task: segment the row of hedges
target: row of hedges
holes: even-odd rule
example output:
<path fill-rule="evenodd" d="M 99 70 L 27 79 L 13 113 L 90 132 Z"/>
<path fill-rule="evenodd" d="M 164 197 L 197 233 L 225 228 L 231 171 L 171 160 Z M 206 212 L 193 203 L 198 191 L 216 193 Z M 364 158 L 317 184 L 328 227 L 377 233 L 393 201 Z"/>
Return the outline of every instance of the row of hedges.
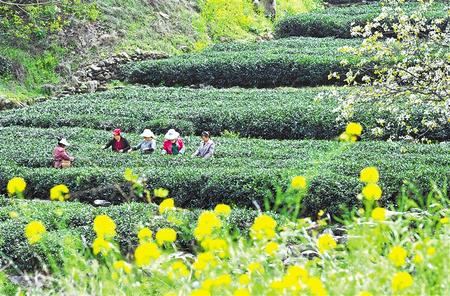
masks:
<path fill-rule="evenodd" d="M 195 226 L 199 211 L 181 211 L 176 213 L 177 220 L 183 222 L 179 225 L 168 222 L 166 218 L 158 214 L 157 208 L 154 204 L 130 203 L 116 206 L 97 208 L 88 205 L 75 202 L 66 203 L 37 201 L 11 202 L 0 196 L 0 255 L 0 266 L 6 266 L 10 259 L 20 271 L 42 270 L 42 263 L 49 263 L 48 253 L 39 245 L 30 246 L 24 235 L 24 226 L 32 220 L 38 220 L 44 223 L 48 232 L 46 240 L 47 248 L 57 261 L 61 261 L 62 249 L 67 242 L 65 237 L 70 236 L 76 240 L 71 243 L 77 243 L 83 249 L 83 243 L 77 240 L 80 236 L 84 238 L 85 247 L 89 248 L 95 236 L 92 226 L 94 218 L 98 215 L 105 214 L 111 217 L 117 224 L 117 236 L 115 240 L 119 245 L 124 255 L 132 252 L 138 243 L 137 232 L 144 226 L 149 227 L 155 234 L 158 229 L 165 227 L 170 227 L 176 229 L 178 236 L 177 244 L 180 248 L 185 249 L 192 248 L 192 231 Z M 243 234 L 247 232 L 257 214 L 254 210 L 235 208 L 226 221 L 228 226 Z M 19 216 L 13 220 L 8 214 L 14 210 Z M 18 272 L 13 268 L 11 272 Z"/>
<path fill-rule="evenodd" d="M 0 191 L 5 192 L 7 181 L 14 176 L 23 176 L 29 185 L 26 195 L 31 198 L 48 198 L 49 189 L 56 184 L 65 183 L 79 200 L 88 201 L 99 198 L 110 200 L 117 203 L 126 200 L 114 184 L 120 185 L 123 191 L 129 192 L 123 182 L 123 173 L 126 167 L 131 167 L 137 173 L 147 176 L 149 188 L 167 187 L 179 206 L 187 208 L 211 208 L 220 202 L 253 208 L 255 202 L 260 203 L 269 193 L 274 192 L 276 184 L 286 187 L 292 175 L 307 175 L 310 180 L 310 190 L 305 199 L 304 215 L 310 215 L 322 208 L 337 214 L 341 205 L 353 206 L 357 201 L 355 197 L 363 186 L 358 180 L 359 171 L 367 166 L 378 166 L 382 176 L 381 183 L 385 193 L 382 200 L 385 204 L 394 200 L 404 180 L 415 182 L 424 190 L 428 189 L 430 180 L 448 184 L 450 180 L 450 143 L 432 145 L 380 142 L 359 142 L 352 146 L 330 141 L 288 141 L 215 138 L 218 144 L 216 158 L 209 160 L 154 155 L 126 154 L 120 155 L 100 150 L 100 144 L 109 134 L 105 132 L 79 129 L 32 129 L 12 127 L 0 130 L 0 137 L 10 145 L 0 147 Z M 49 168 L 51 153 L 55 137 L 62 133 L 70 135 L 69 139 L 74 145 L 71 150 L 78 160 L 74 168 L 63 170 Z M 188 138 L 187 142 L 188 154 L 194 150 L 197 139 Z M 22 147 L 26 142 L 27 154 L 18 152 L 16 147 Z M 127 135 L 134 142 L 138 139 L 137 135 Z M 27 135 L 26 141 L 22 135 Z"/>
<path fill-rule="evenodd" d="M 354 59 L 337 51 L 343 42 L 330 39 L 323 40 L 317 39 L 313 41 L 303 38 L 296 38 L 289 41 L 292 46 L 279 46 L 278 42 L 266 41 L 258 44 L 262 49 L 257 51 L 249 49 L 226 51 L 207 50 L 203 53 L 189 54 L 158 61 L 145 61 L 134 63 L 130 63 L 122 67 L 122 74 L 126 81 L 154 86 L 164 85 L 172 86 L 209 85 L 222 88 L 237 86 L 246 87 L 269 88 L 281 86 L 311 86 L 336 84 L 335 80 L 328 80 L 329 72 L 343 72 L 356 63 Z M 339 63 L 346 56 L 349 60 L 349 65 L 344 66 Z M 255 45 L 244 45 L 244 47 L 254 47 Z M 236 46 L 243 46 L 238 42 Z M 311 47 L 311 42 L 316 45 Z"/>
<path fill-rule="evenodd" d="M 275 26 L 275 36 L 278 38 L 283 38 L 295 36 L 327 37 L 331 36 L 339 38 L 351 38 L 351 28 L 358 25 L 363 26 L 369 21 L 376 17 L 382 11 L 378 3 L 365 5 L 357 5 L 345 7 L 333 7 L 311 12 L 288 16 L 277 22 Z M 446 4 L 437 2 L 433 4 L 432 9 L 426 17 L 430 19 L 443 18 L 448 18 Z M 417 3 L 406 3 L 406 9 L 412 11 L 417 7 Z"/>
<path fill-rule="evenodd" d="M 17 125 L 35 127 L 48 127 L 73 126 L 111 130 L 118 127 L 127 132 L 139 132 L 148 127 L 159 135 L 174 127 L 185 135 L 199 134 L 204 130 L 209 130 L 214 135 L 219 135 L 226 130 L 235 132 L 245 137 L 259 137 L 267 139 L 332 139 L 341 133 L 344 127 L 336 122 L 338 101 L 333 97 L 327 96 L 319 101 L 314 100 L 320 92 L 329 91 L 329 88 L 313 88 L 273 90 L 160 88 L 147 88 L 132 87 L 124 89 L 92 94 L 73 96 L 57 100 L 50 100 L 25 108 L 2 112 L 0 116 L 0 126 L 8 126 Z M 365 130 L 362 139 L 371 139 L 405 136 L 408 132 L 395 126 L 397 114 L 378 111 L 373 105 L 356 105 L 354 121 L 362 123 Z M 450 140 L 450 122 L 440 128 L 429 131 L 425 136 L 434 140 Z M 411 126 L 419 126 L 425 116 L 430 117 L 427 108 L 417 105 L 410 119 Z M 369 131 L 378 126 L 377 119 L 384 121 L 386 126 L 392 126 L 392 128 L 386 128 L 382 136 L 374 135 Z M 338 93 L 343 94 L 347 89 L 340 89 Z"/>

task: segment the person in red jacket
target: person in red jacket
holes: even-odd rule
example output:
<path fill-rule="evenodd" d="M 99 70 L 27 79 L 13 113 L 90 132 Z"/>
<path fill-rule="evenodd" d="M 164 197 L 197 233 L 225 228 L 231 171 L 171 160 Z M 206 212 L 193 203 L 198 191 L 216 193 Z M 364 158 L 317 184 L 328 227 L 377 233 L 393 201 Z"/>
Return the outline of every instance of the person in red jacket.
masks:
<path fill-rule="evenodd" d="M 180 134 L 173 129 L 171 129 L 166 133 L 165 138 L 165 140 L 163 144 L 163 147 L 162 154 L 177 155 L 181 154 L 180 155 L 184 154 L 185 150 L 184 144 L 182 139 L 180 138 Z"/>
<path fill-rule="evenodd" d="M 112 151 L 122 153 L 126 152 L 131 148 L 128 141 L 121 135 L 121 130 L 116 128 L 113 132 L 113 137 L 104 147 L 103 145 L 103 149 L 106 149 L 110 147 L 112 148 Z"/>
<path fill-rule="evenodd" d="M 57 146 L 56 146 L 53 151 L 54 165 L 52 165 L 56 168 L 66 168 L 71 166 L 71 162 L 75 161 L 74 160 L 74 157 L 70 156 L 66 151 L 66 147 L 70 146 L 69 145 L 69 144 L 65 138 L 61 138 L 58 142 Z"/>

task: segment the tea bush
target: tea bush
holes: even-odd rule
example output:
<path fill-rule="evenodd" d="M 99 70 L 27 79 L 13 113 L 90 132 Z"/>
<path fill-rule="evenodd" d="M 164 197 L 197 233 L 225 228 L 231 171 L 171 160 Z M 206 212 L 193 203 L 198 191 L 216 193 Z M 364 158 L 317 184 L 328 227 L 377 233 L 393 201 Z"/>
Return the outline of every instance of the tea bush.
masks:
<path fill-rule="evenodd" d="M 252 45 L 242 45 L 238 43 L 230 46 L 238 49 L 231 51 L 214 51 L 214 48 L 198 54 L 192 54 L 180 56 L 158 61 L 146 61 L 128 64 L 122 67 L 122 74 L 128 82 L 156 86 L 160 85 L 171 86 L 209 85 L 217 87 L 230 87 L 234 86 L 253 87 L 304 86 L 327 85 L 337 83 L 327 78 L 330 72 L 342 72 L 355 63 L 355 59 L 349 59 L 349 65 L 343 67 L 339 62 L 345 55 L 338 53 L 337 49 L 346 42 L 330 39 L 319 39 L 313 40 L 306 38 L 296 38 L 287 41 L 279 42 L 267 41 Z M 253 50 L 257 46 L 261 46 L 259 50 Z"/>
<path fill-rule="evenodd" d="M 378 3 L 365 5 L 357 5 L 342 7 L 338 6 L 301 14 L 287 16 L 276 23 L 275 28 L 275 34 L 277 38 L 285 38 L 295 36 L 328 37 L 347 38 L 351 38 L 351 30 L 352 26 L 362 26 L 370 20 L 377 16 L 382 11 Z M 431 19 L 442 18 L 449 18 L 446 14 L 446 4 L 437 2 L 433 6 L 433 10 L 428 13 L 427 17 Z M 407 7 L 411 12 L 417 7 L 417 3 L 408 3 Z"/>
<path fill-rule="evenodd" d="M 119 154 L 101 150 L 102 143 L 110 137 L 109 132 L 77 128 L 39 129 L 18 127 L 0 128 L 0 137 L 10 144 L 0 147 L 0 191 L 4 192 L 8 180 L 14 176 L 20 176 L 26 179 L 28 184 L 27 197 L 47 199 L 50 188 L 57 184 L 66 184 L 73 192 L 72 197 L 84 201 L 91 202 L 95 199 L 106 199 L 118 204 L 127 200 L 114 184 L 120 186 L 123 192 L 129 193 L 129 189 L 123 181 L 124 168 L 130 167 L 138 174 L 147 176 L 149 188 L 168 187 L 179 206 L 186 208 L 210 208 L 219 203 L 253 207 L 255 202 L 261 204 L 265 197 L 275 192 L 277 186 L 285 187 L 289 176 L 301 174 L 310 178 L 310 190 L 305 199 L 304 214 L 309 214 L 321 209 L 326 209 L 333 213 L 339 213 L 341 205 L 354 206 L 354 197 L 360 189 L 357 172 L 370 163 L 378 167 L 385 177 L 381 180 L 384 192 L 383 203 L 394 202 L 400 186 L 406 180 L 417 182 L 424 191 L 432 180 L 444 185 L 450 181 L 450 160 L 448 143 L 429 145 L 410 144 L 399 142 L 360 142 L 350 146 L 332 141 L 279 141 L 271 140 L 215 138 L 217 145 L 216 158 L 207 161 L 185 157 L 160 156 L 158 152 L 152 155 L 130 154 Z M 72 169 L 60 170 L 51 168 L 51 154 L 57 135 L 65 134 L 73 144 L 70 151 L 77 159 Z M 192 153 L 197 146 L 198 138 L 186 138 L 187 154 Z M 22 145 L 25 135 L 27 139 L 27 153 L 18 153 L 16 147 Z M 134 144 L 140 138 L 135 134 L 127 134 L 127 138 Z"/>
<path fill-rule="evenodd" d="M 156 134 L 162 134 L 170 128 L 176 127 L 184 135 L 200 134 L 204 130 L 210 130 L 214 136 L 229 131 L 238 133 L 243 137 L 258 137 L 266 139 L 333 139 L 345 128 L 335 120 L 339 115 L 334 111 L 339 104 L 332 95 L 316 101 L 318 94 L 332 89 L 326 88 L 282 89 L 273 90 L 219 89 L 154 88 L 128 87 L 121 90 L 116 90 L 100 93 L 72 96 L 57 100 L 49 100 L 26 108 L 2 112 L 0 118 L 0 126 L 17 125 L 35 127 L 53 127 L 70 126 L 112 130 L 117 127 L 128 132 L 140 132 L 145 128 L 151 128 Z M 360 104 L 355 106 L 356 111 L 354 120 L 362 123 L 366 131 L 363 135 L 363 139 L 384 139 L 406 135 L 407 131 L 391 124 L 396 122 L 397 114 L 381 112 L 369 105 Z M 430 130 L 426 135 L 431 140 L 444 141 L 450 139 L 450 121 L 445 127 Z M 426 106 L 417 105 L 413 111 L 410 120 L 412 126 L 418 126 L 428 112 Z M 378 127 L 381 119 L 384 123 L 385 131 L 380 135 L 370 131 Z M 344 95 L 349 89 L 339 89 L 338 95 Z"/>

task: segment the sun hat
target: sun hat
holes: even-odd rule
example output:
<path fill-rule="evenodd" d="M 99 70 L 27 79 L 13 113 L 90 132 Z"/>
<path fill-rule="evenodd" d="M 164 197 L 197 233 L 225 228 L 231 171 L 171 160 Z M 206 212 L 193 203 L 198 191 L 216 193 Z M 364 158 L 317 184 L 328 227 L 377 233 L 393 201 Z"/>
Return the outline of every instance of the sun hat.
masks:
<path fill-rule="evenodd" d="M 121 130 L 119 129 L 114 129 L 113 134 L 114 135 L 121 135 Z"/>
<path fill-rule="evenodd" d="M 66 139 L 67 138 L 63 138 L 59 140 L 58 144 L 61 144 L 65 146 L 70 146 L 70 145 Z"/>
<path fill-rule="evenodd" d="M 173 129 L 170 129 L 165 135 L 165 139 L 168 140 L 174 140 L 176 139 L 181 135 Z"/>
<path fill-rule="evenodd" d="M 144 129 L 143 134 L 142 132 L 141 137 L 145 137 L 154 138 L 156 137 L 153 132 L 149 129 Z"/>

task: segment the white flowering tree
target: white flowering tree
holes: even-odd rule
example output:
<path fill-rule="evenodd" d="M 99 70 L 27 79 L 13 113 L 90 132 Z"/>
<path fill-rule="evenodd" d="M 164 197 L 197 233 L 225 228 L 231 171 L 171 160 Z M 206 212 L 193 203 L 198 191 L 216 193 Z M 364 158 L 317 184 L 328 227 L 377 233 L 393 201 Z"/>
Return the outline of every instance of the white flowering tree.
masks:
<path fill-rule="evenodd" d="M 359 47 L 344 47 L 339 50 L 355 56 L 359 62 L 356 67 L 346 73 L 340 78 L 338 73 L 332 73 L 331 76 L 342 79 L 351 87 L 349 93 L 338 96 L 340 100 L 339 115 L 338 121 L 347 122 L 356 118 L 358 106 L 370 106 L 376 108 L 378 115 L 370 132 L 376 136 L 403 139 L 426 140 L 427 134 L 434 129 L 442 129 L 449 125 L 450 117 L 450 37 L 448 16 L 449 11 L 447 6 L 447 17 L 443 19 L 427 19 L 426 14 L 432 5 L 432 1 L 420 1 L 417 9 L 413 11 L 405 9 L 403 0 L 383 0 L 381 13 L 372 21 L 363 26 L 352 27 L 352 35 L 356 37 L 362 37 L 363 41 Z M 348 62 L 344 59 L 343 64 Z"/>

